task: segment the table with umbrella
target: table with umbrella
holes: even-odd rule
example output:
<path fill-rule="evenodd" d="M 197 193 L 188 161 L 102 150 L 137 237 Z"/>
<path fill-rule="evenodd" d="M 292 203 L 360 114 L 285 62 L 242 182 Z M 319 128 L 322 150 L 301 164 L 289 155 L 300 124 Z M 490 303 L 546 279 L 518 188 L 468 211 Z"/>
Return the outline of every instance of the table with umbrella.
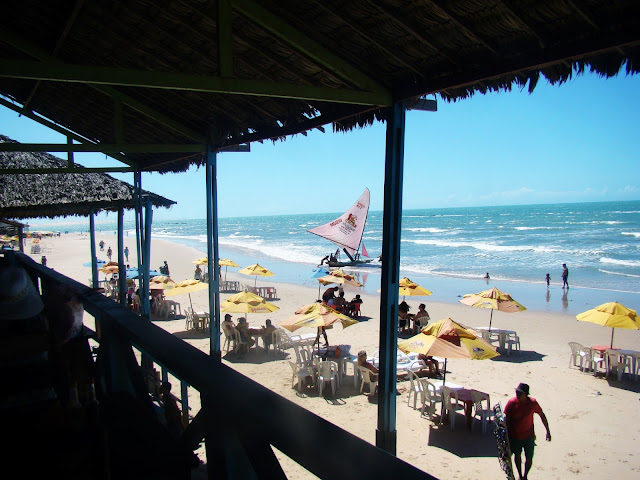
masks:
<path fill-rule="evenodd" d="M 356 324 L 360 322 L 348 316 L 339 312 L 327 305 L 319 302 L 315 302 L 304 306 L 295 311 L 294 315 L 281 322 L 279 326 L 293 332 L 303 327 L 319 329 L 316 339 L 319 351 L 320 347 L 319 341 L 321 328 L 332 328 L 334 324 L 338 323 L 342 325 L 343 329 Z M 344 364 L 341 364 L 341 374 L 344 374 L 346 369 Z M 345 357 L 346 362 L 351 357 Z M 355 380 L 356 375 L 354 373 L 354 384 Z"/>
<path fill-rule="evenodd" d="M 358 288 L 363 286 L 363 284 L 356 280 L 354 276 L 346 273 L 342 269 L 332 271 L 325 275 L 318 278 L 318 297 L 320 300 L 320 293 L 321 285 L 325 285 L 324 286 L 332 284 L 353 286 Z"/>
<path fill-rule="evenodd" d="M 592 323 L 606 327 L 611 327 L 611 336 L 609 349 L 605 348 L 591 347 L 604 355 L 607 350 L 613 350 L 614 332 L 616 328 L 637 330 L 640 329 L 640 320 L 636 311 L 625 306 L 617 302 L 608 302 L 580 314 L 576 316 L 577 320 Z M 635 380 L 638 380 L 637 369 L 637 365 L 640 358 L 640 352 L 629 350 L 616 350 L 615 354 L 628 358 L 632 361 L 629 366 Z"/>
<path fill-rule="evenodd" d="M 276 298 L 275 287 L 257 287 L 257 277 L 268 277 L 276 275 L 264 267 L 258 264 L 254 264 L 239 270 L 238 273 L 249 276 L 255 276 L 254 287 L 252 287 L 252 292 L 259 295 L 262 293 L 265 293 L 264 297 L 268 296 L 271 298 Z"/>
<path fill-rule="evenodd" d="M 247 314 L 266 313 L 270 313 L 279 310 L 279 307 L 267 301 L 262 297 L 251 292 L 241 292 L 231 296 L 221 303 L 220 307 L 220 311 L 226 313 L 242 313 Z M 262 331 L 257 329 L 249 329 L 248 332 L 255 340 L 255 347 L 258 348 L 258 338 L 262 336 Z"/>
<path fill-rule="evenodd" d="M 441 357 L 445 359 L 443 374 L 442 387 L 446 386 L 446 377 L 447 359 L 454 358 L 477 360 L 483 360 L 493 358 L 499 355 L 494 347 L 479 336 L 474 330 L 451 319 L 447 318 L 426 326 L 419 334 L 398 343 L 398 348 L 405 353 L 413 352 L 428 356 Z M 442 407 L 444 410 L 444 400 Z"/>
<path fill-rule="evenodd" d="M 507 293 L 503 292 L 494 286 L 492 289 L 473 294 L 467 294 L 458 302 L 466 305 L 478 308 L 487 308 L 491 310 L 487 339 L 492 339 L 492 318 L 494 310 L 509 313 L 518 313 L 527 309 L 515 300 Z M 508 341 L 508 335 L 516 333 L 514 331 L 499 330 L 497 339 L 502 349 Z"/>
<path fill-rule="evenodd" d="M 196 328 L 202 327 L 206 327 L 209 318 L 209 314 L 205 312 L 194 312 L 191 296 L 191 293 L 203 290 L 208 289 L 209 285 L 194 279 L 187 279 L 180 282 L 178 282 L 169 290 L 165 291 L 165 297 L 186 294 L 188 294 L 190 303 L 190 308 L 187 312 L 187 330 L 192 326 Z"/>

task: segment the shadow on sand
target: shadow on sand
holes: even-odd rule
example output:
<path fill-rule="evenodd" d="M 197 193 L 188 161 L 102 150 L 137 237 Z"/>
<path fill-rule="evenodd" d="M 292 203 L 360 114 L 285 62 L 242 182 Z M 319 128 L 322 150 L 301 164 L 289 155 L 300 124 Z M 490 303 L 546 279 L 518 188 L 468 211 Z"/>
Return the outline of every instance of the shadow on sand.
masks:
<path fill-rule="evenodd" d="M 503 352 L 499 350 L 500 356 L 490 359 L 493 361 L 515 363 L 520 363 L 541 361 L 547 355 L 532 351 L 527 351 L 523 350 L 513 351 L 509 357 Z"/>
<path fill-rule="evenodd" d="M 493 435 L 492 425 L 487 426 L 487 433 L 483 437 L 481 427 L 477 424 L 473 432 L 467 429 L 464 424 L 464 420 L 462 417 L 458 419 L 455 430 L 451 431 L 449 423 L 443 424 L 433 423 L 429 428 L 429 432 L 428 445 L 445 450 L 461 458 L 482 457 L 497 457 L 497 448 L 495 439 Z M 439 421 L 439 417 L 434 417 L 435 422 Z"/>

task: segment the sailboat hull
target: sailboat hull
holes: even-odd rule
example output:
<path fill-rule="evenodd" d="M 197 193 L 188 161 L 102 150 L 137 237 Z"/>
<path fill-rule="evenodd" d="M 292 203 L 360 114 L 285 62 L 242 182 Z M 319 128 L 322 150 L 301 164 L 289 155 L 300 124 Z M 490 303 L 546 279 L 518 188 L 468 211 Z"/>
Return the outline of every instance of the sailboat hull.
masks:
<path fill-rule="evenodd" d="M 367 259 L 367 260 L 341 261 L 329 261 L 328 264 L 329 267 L 336 267 L 355 266 L 369 265 L 374 259 Z"/>

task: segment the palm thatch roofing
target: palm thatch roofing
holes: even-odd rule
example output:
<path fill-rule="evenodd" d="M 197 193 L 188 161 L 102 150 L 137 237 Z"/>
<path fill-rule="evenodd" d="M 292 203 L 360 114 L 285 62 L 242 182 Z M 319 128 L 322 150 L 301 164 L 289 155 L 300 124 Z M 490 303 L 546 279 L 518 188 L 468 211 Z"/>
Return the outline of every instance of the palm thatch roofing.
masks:
<path fill-rule="evenodd" d="M 28 112 L 33 111 L 74 132 L 87 141 L 105 145 L 140 144 L 177 144 L 181 146 L 154 154 L 141 148 L 124 150 L 120 158 L 134 168 L 167 172 L 185 171 L 191 164 L 202 164 L 205 143 L 215 149 L 268 139 L 272 140 L 331 124 L 335 130 L 345 131 L 387 118 L 387 106 L 400 99 L 410 102 L 433 93 L 446 100 L 460 100 L 477 93 L 526 87 L 531 92 L 543 76 L 553 83 L 563 82 L 585 69 L 609 77 L 622 70 L 639 72 L 640 4 L 637 0 L 422 0 L 351 0 L 342 2 L 322 0 L 179 0 L 159 3 L 148 0 L 111 1 L 103 0 L 35 0 L 14 3 L 0 15 L 0 94 Z"/>
<path fill-rule="evenodd" d="M 103 211 L 115 211 L 121 208 L 130 209 L 135 208 L 134 190 L 133 186 L 102 173 L 66 173 L 62 174 L 22 174 L 0 175 L 0 217 L 17 218 L 32 218 L 81 215 L 88 216 L 92 209 L 96 212 Z M 0 168 L 25 168 L 66 167 L 66 161 L 47 153 L 0 152 Z M 148 195 L 153 206 L 168 208 L 176 202 L 149 192 L 144 192 L 143 195 Z M 19 143 L 0 134 L 0 143 Z M 75 168 L 83 168 L 77 164 Z"/>

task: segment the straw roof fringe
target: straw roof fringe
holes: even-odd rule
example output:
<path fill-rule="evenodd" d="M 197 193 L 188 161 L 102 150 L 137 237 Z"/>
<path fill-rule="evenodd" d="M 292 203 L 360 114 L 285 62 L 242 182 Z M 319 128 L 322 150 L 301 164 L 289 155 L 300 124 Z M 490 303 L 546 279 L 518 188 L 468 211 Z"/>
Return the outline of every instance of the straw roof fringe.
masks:
<path fill-rule="evenodd" d="M 0 217 L 17 218 L 63 217 L 76 215 L 87 216 L 93 208 L 96 213 L 100 211 L 116 211 L 120 208 L 131 209 L 135 206 L 133 186 L 103 173 L 69 173 L 65 174 L 22 174 L 0 175 Z M 32 168 L 65 167 L 68 163 L 60 158 L 47 153 L 18 153 L 0 152 L 0 168 Z M 176 202 L 146 191 L 143 195 L 150 195 L 152 206 L 168 208 Z M 7 137 L 0 134 L 0 143 L 19 143 Z"/>
<path fill-rule="evenodd" d="M 246 0 L 231 2 L 231 39 L 227 49 L 232 61 L 224 66 L 219 60 L 217 2 L 186 0 L 158 3 L 147 0 L 71 2 L 60 0 L 14 2 L 0 17 L 0 31 L 9 32 L 0 37 L 0 60 L 48 61 L 55 77 L 55 62 L 76 66 L 127 69 L 128 73 L 147 72 L 184 74 L 217 80 L 225 70 L 234 93 L 210 92 L 195 88 L 152 88 L 135 84 L 140 77 L 130 76 L 132 84 L 104 86 L 76 81 L 49 81 L 46 72 L 41 82 L 13 75 L 0 76 L 0 94 L 91 140 L 105 144 L 117 143 L 114 121 L 114 103 L 121 103 L 125 142 L 142 144 L 201 143 L 203 138 L 216 148 L 269 139 L 277 140 L 332 123 L 334 131 L 346 131 L 386 119 L 387 111 L 378 105 L 346 104 L 328 100 L 305 100 L 286 96 L 287 86 L 339 89 L 344 92 L 371 90 L 357 72 L 379 84 L 395 100 L 411 100 L 434 94 L 447 101 L 458 101 L 479 93 L 527 88 L 530 93 L 543 78 L 556 85 L 588 70 L 608 78 L 621 71 L 640 72 L 640 3 L 636 0 L 517 0 L 453 0 L 449 1 L 363 0 L 332 2 L 321 0 Z M 204 156 L 168 153 L 126 153 L 129 160 L 144 170 L 179 172 L 204 163 Z M 260 95 L 245 94 L 233 81 L 257 81 L 270 86 Z M 200 137 L 197 141 L 169 126 L 163 117 L 175 121 Z"/>

